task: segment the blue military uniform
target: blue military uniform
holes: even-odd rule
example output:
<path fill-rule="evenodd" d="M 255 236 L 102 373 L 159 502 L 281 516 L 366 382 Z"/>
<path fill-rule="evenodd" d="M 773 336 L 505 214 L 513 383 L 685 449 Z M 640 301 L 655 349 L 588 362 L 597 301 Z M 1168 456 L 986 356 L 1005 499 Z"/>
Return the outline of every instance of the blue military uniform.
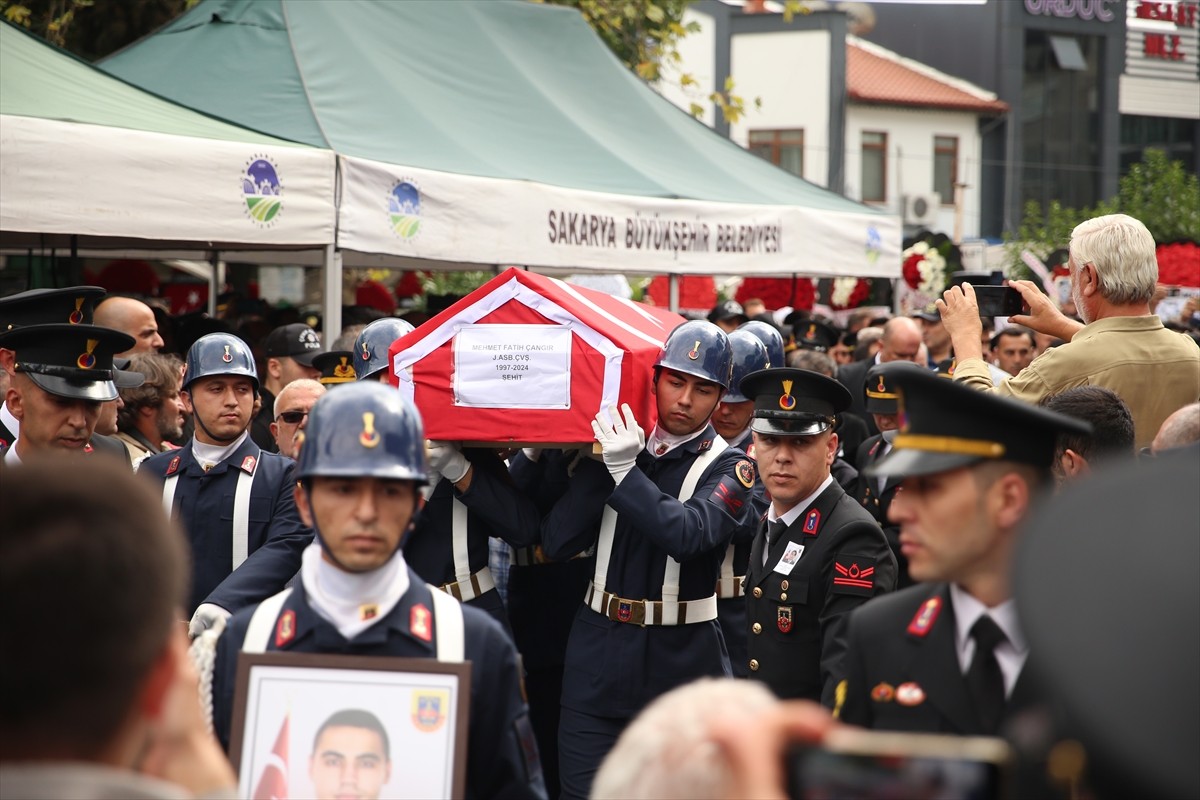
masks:
<path fill-rule="evenodd" d="M 749 500 L 750 510 L 746 513 L 743 524 L 736 531 L 722 563 L 718 586 L 718 618 L 730 658 L 732 672 L 735 677 L 749 677 L 748 665 L 746 604 L 744 583 L 754 536 L 769 503 L 760 479 L 756 478 Z M 751 433 L 748 428 L 738 439 L 730 443 L 731 447 L 745 453 L 748 459 L 754 460 L 754 447 Z"/>
<path fill-rule="evenodd" d="M 542 525 L 543 545 L 549 559 L 566 559 L 596 544 L 598 561 L 603 554 L 597 535 L 606 503 L 617 513 L 602 591 L 594 581 L 575 617 L 566 653 L 562 702 L 564 710 L 559 744 L 564 796 L 585 796 L 591 776 L 625 724 L 655 697 L 699 677 L 731 675 L 725 642 L 716 619 L 715 588 L 725 550 L 747 513 L 749 492 L 755 480 L 754 468 L 743 452 L 726 447 L 709 424 L 697 436 L 656 459 L 646 448 L 637 457 L 636 466 L 616 487 L 602 464 L 590 459 L 581 460 L 565 494 Z M 678 624 L 657 624 L 671 616 L 671 604 L 662 602 L 669 558 L 678 561 Z M 677 499 L 692 465 L 714 447 L 721 448 L 700 477 L 692 497 L 684 503 Z"/>
<path fill-rule="evenodd" d="M 495 535 L 517 548 L 537 544 L 539 515 L 535 504 L 515 487 L 503 463 L 492 450 L 466 449 L 463 453 L 473 467 L 471 483 L 466 492 L 459 492 L 448 479 L 441 479 L 416 518 L 414 530 L 407 536 L 403 546 L 406 561 L 426 581 L 440 587 L 465 603 L 488 612 L 507 628 L 508 622 L 503 602 L 494 584 L 488 565 L 488 538 Z M 455 542 L 455 526 L 464 522 L 461 512 L 456 523 L 456 507 L 459 503 L 465 508 L 465 553 L 455 551 L 462 549 L 463 541 Z"/>
<path fill-rule="evenodd" d="M 462 606 L 465 661 L 471 662 L 470 714 L 467 729 L 467 797 L 544 798 L 545 793 L 526 708 L 518 690 L 520 678 L 515 651 L 504 630 L 483 612 Z M 435 658 L 438 651 L 437 630 L 432 591 L 410 568 L 409 587 L 392 611 L 349 641 L 309 605 L 302 580 L 298 581 L 276 617 L 266 651 L 416 658 Z M 239 653 L 256 606 L 235 613 L 218 639 L 212 685 L 214 729 L 227 751 L 231 732 L 233 697 Z M 396 714 L 407 715 L 408 710 L 400 708 Z"/>
<path fill-rule="evenodd" d="M 248 435 L 239 447 L 207 473 L 192 454 L 192 440 L 181 449 L 153 455 L 140 464 L 139 472 L 162 485 L 168 478 L 177 477 L 173 506 L 183 524 L 192 552 L 192 587 L 189 614 L 202 603 L 211 603 L 232 612 L 276 593 L 298 572 L 304 548 L 312 541 L 312 531 L 299 520 L 294 500 L 295 464 L 290 458 L 263 452 Z M 248 512 L 246 561 L 233 569 L 233 536 L 234 510 L 239 474 L 253 474 Z"/>

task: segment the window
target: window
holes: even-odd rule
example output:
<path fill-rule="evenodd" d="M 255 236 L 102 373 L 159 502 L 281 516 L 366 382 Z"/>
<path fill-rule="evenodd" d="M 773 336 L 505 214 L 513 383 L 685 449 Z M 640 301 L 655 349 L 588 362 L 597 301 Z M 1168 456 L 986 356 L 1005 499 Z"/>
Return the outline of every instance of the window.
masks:
<path fill-rule="evenodd" d="M 953 205 L 955 196 L 954 187 L 957 176 L 958 137 L 940 136 L 934 136 L 934 156 L 933 189 L 940 194 L 942 206 Z"/>
<path fill-rule="evenodd" d="M 752 130 L 749 134 L 749 151 L 799 177 L 803 177 L 803 161 L 804 133 L 802 129 L 788 129 L 784 130 Z"/>
<path fill-rule="evenodd" d="M 887 133 L 863 131 L 861 135 L 861 200 L 868 202 L 883 202 L 886 198 L 886 167 Z"/>

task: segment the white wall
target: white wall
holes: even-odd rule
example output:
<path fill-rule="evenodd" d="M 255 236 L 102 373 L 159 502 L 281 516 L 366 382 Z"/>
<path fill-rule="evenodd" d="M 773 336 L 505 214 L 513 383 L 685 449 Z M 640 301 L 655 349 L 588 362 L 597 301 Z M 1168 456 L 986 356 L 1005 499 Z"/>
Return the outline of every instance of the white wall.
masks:
<path fill-rule="evenodd" d="M 731 49 L 731 71 L 735 84 L 734 92 L 745 99 L 747 111 L 743 118 L 730 126 L 730 139 L 746 148 L 751 129 L 804 129 L 804 178 L 822 186 L 827 184 L 829 153 L 829 87 L 830 37 L 827 31 L 790 31 L 770 34 L 746 34 L 735 37 Z M 761 108 L 755 109 L 752 103 L 757 96 L 762 102 Z"/>
<path fill-rule="evenodd" d="M 851 103 L 847 108 L 845 153 L 846 195 L 859 200 L 861 185 L 861 135 L 863 131 L 885 131 L 888 135 L 886 202 L 881 206 L 903 215 L 902 196 L 933 192 L 933 152 L 935 136 L 953 136 L 958 138 L 958 181 L 969 185 L 963 191 L 963 238 L 974 238 L 979 235 L 980 223 L 981 144 L 976 114 L 967 112 L 909 109 L 881 106 L 858 105 Z M 952 198 L 942 198 L 944 204 L 932 229 L 953 236 L 955 218 Z"/>
<path fill-rule="evenodd" d="M 682 60 L 678 65 L 664 65 L 661 78 L 654 88 L 664 97 L 687 112 L 692 102 L 703 106 L 705 110 L 699 119 L 712 128 L 714 121 L 714 106 L 707 98 L 715 90 L 715 26 L 711 16 L 696 11 L 689 7 L 685 11 L 681 21 L 685 26 L 694 21 L 700 25 L 700 30 L 684 37 L 678 44 L 678 51 Z M 689 74 L 697 83 L 684 89 L 680 86 L 679 79 L 685 73 Z"/>

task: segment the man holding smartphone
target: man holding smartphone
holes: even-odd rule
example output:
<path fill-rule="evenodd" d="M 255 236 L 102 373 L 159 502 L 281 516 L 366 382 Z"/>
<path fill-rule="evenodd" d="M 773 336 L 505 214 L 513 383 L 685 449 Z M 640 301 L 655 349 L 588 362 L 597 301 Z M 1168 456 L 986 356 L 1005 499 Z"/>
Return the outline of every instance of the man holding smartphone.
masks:
<path fill-rule="evenodd" d="M 1030 312 L 1011 316 L 1009 321 L 1060 338 L 1067 343 L 1042 353 L 1018 375 L 995 385 L 981 356 L 979 311 L 975 289 L 968 284 L 947 290 L 937 304 L 958 356 L 954 379 L 973 387 L 1033 403 L 1076 386 L 1098 385 L 1115 391 L 1129 407 L 1134 419 L 1137 447 L 1149 445 L 1162 422 L 1175 410 L 1200 399 L 1200 350 L 1187 335 L 1167 330 L 1150 309 L 1158 275 L 1155 241 L 1144 225 L 1130 216 L 1118 214 L 1098 217 L 1082 223 L 1074 228 L 1069 248 L 1068 271 L 1074 303 L 1084 323 L 1069 319 L 1030 281 L 1010 281 L 1010 286 L 1020 293 Z"/>
<path fill-rule="evenodd" d="M 1011 561 L 1026 518 L 1041 493 L 1052 488 L 1051 467 L 1058 434 L 1089 434 L 1091 425 L 1070 417 L 975 390 L 923 370 L 899 372 L 893 378 L 906 419 L 894 439 L 892 452 L 867 470 L 867 475 L 904 478 L 889 508 L 888 518 L 899 527 L 899 542 L 913 580 L 921 583 L 865 605 L 851 614 L 843 679 L 836 690 L 835 715 L 846 722 L 876 729 L 996 736 L 1007 719 L 1040 701 L 1024 670 L 1028 652 L 1010 592 Z"/>

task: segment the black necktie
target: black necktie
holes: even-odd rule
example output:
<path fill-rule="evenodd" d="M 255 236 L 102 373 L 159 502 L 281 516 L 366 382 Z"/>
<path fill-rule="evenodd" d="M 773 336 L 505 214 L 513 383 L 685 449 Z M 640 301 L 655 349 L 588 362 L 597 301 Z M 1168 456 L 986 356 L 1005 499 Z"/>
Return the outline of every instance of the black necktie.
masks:
<path fill-rule="evenodd" d="M 769 521 L 767 527 L 767 535 L 768 547 L 772 546 L 776 543 L 788 526 L 783 520 L 779 520 Z"/>
<path fill-rule="evenodd" d="M 983 614 L 972 627 L 970 634 L 975 641 L 975 651 L 966 676 L 966 684 L 973 701 L 983 732 L 990 735 L 998 732 L 1006 701 L 1003 675 L 994 652 L 996 646 L 1008 639 L 990 616 Z"/>

